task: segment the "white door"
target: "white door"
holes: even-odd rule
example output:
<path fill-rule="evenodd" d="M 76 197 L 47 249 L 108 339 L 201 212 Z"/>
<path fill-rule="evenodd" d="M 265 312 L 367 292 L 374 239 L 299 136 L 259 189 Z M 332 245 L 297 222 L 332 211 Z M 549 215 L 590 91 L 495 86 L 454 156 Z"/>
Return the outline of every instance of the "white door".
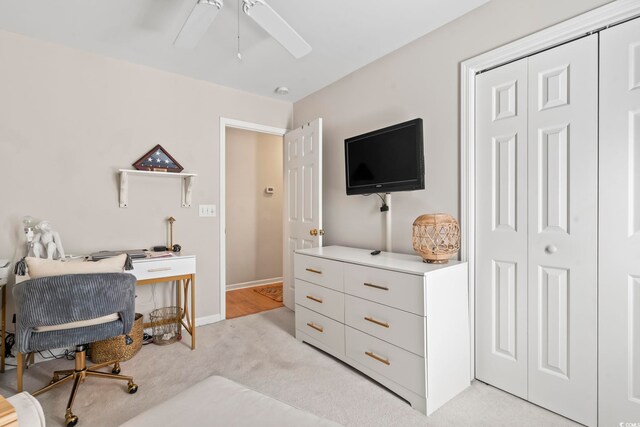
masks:
<path fill-rule="evenodd" d="M 598 129 L 598 35 L 593 35 L 529 57 L 528 148 L 528 248 L 528 320 L 529 352 L 528 393 L 530 401 L 586 425 L 595 425 L 597 420 L 597 283 Z"/>
<path fill-rule="evenodd" d="M 322 246 L 322 168 L 322 118 L 315 120 L 287 133 L 284 138 L 284 174 L 285 202 L 283 256 L 284 264 L 284 304 L 293 311 L 295 304 L 293 253 L 298 249 Z"/>
<path fill-rule="evenodd" d="M 640 20 L 636 19 L 601 32 L 600 99 L 600 233 L 599 364 L 599 420 L 601 426 L 640 423 Z"/>
<path fill-rule="evenodd" d="M 476 204 L 476 330 L 476 378 L 521 397 L 527 398 L 527 195 L 527 58 L 484 73 L 476 77 Z"/>
<path fill-rule="evenodd" d="M 596 423 L 597 397 L 597 270 L 598 142 L 597 135 L 598 35 L 593 35 L 480 74 L 476 79 L 476 375 L 481 380 L 580 422 L 592 425 Z"/>

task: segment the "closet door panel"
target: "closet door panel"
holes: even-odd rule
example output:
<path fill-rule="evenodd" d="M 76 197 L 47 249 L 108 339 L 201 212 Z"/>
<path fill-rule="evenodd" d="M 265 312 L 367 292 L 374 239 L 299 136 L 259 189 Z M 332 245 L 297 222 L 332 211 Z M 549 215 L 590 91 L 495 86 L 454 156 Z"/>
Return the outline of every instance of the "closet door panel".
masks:
<path fill-rule="evenodd" d="M 587 425 L 595 425 L 597 420 L 597 271 L 598 141 L 597 137 L 598 101 L 598 35 L 593 35 L 529 57 L 528 141 L 528 327 L 528 395 L 530 401 Z"/>
<path fill-rule="evenodd" d="M 600 99 L 600 191 L 599 352 L 599 421 L 601 426 L 640 422 L 640 20 L 636 19 L 601 32 Z"/>
<path fill-rule="evenodd" d="M 526 196 L 527 116 L 527 58 L 478 75 L 476 79 L 476 177 L 477 183 L 476 266 L 476 378 L 521 397 L 527 398 L 527 321 L 526 314 L 527 258 L 527 200 Z"/>

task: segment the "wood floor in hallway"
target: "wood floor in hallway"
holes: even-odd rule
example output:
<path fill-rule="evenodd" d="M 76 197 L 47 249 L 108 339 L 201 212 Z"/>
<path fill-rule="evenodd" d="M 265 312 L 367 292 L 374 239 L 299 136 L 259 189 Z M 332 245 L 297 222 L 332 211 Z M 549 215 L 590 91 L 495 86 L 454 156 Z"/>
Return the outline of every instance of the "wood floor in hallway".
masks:
<path fill-rule="evenodd" d="M 226 292 L 226 318 L 229 319 L 248 315 L 283 307 L 283 303 L 275 301 L 268 297 L 253 291 L 263 287 L 274 286 L 270 283 L 269 285 L 233 290 Z"/>

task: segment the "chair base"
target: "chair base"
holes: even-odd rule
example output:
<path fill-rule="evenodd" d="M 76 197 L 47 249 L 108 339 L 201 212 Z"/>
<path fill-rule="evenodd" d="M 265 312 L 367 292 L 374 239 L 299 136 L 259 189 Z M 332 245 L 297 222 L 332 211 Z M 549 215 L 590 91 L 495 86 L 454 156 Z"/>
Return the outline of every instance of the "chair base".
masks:
<path fill-rule="evenodd" d="M 37 396 L 65 383 L 69 382 L 73 380 L 73 384 L 69 400 L 67 404 L 65 416 L 65 426 L 70 427 L 75 426 L 78 422 L 78 417 L 72 413 L 72 407 L 80 385 L 84 382 L 87 377 L 93 377 L 116 380 L 128 381 L 127 390 L 129 394 L 137 393 L 138 387 L 133 381 L 133 377 L 129 376 L 119 375 L 120 371 L 120 365 L 119 360 L 114 360 L 93 365 L 87 368 L 86 363 L 86 346 L 78 346 L 75 355 L 75 369 L 71 370 L 66 370 L 54 371 L 52 379 L 48 385 L 31 394 Z M 98 371 L 97 370 L 113 364 L 112 373 Z"/>

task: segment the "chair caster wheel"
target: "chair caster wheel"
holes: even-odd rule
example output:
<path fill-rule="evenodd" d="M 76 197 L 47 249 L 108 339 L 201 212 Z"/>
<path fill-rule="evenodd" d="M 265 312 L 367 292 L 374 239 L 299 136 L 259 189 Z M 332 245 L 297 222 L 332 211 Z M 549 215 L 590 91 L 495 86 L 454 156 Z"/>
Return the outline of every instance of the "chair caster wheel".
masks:
<path fill-rule="evenodd" d="M 128 383 L 128 390 L 127 390 L 129 394 L 135 394 L 138 390 L 138 385 L 134 383 L 130 383 L 129 385 Z"/>
<path fill-rule="evenodd" d="M 118 367 L 114 367 L 111 372 L 112 372 L 112 373 L 117 375 L 121 373 L 121 369 Z"/>
<path fill-rule="evenodd" d="M 68 427 L 73 427 L 77 425 L 78 421 L 78 417 L 74 415 L 70 415 L 65 417 L 65 426 Z"/>

